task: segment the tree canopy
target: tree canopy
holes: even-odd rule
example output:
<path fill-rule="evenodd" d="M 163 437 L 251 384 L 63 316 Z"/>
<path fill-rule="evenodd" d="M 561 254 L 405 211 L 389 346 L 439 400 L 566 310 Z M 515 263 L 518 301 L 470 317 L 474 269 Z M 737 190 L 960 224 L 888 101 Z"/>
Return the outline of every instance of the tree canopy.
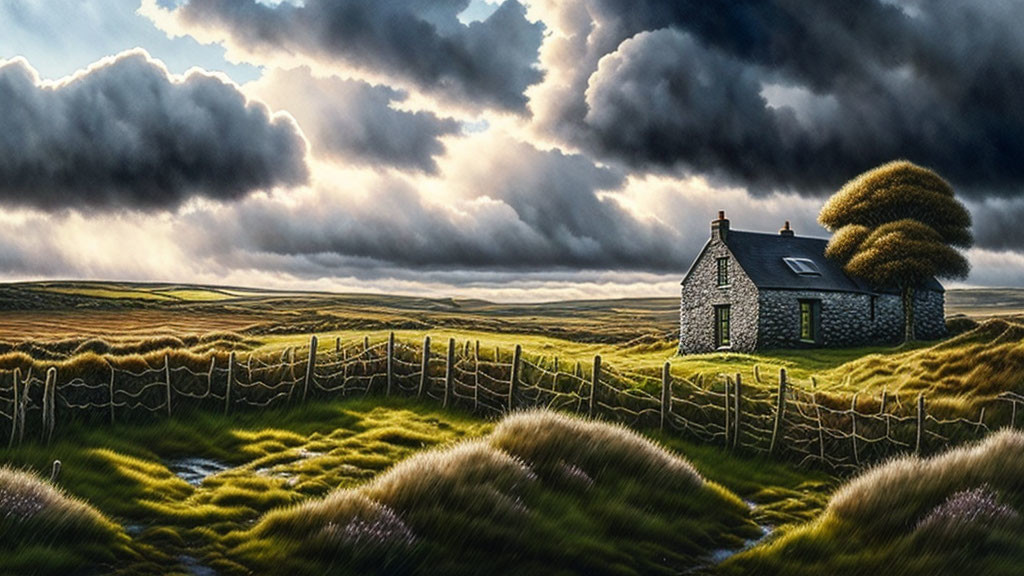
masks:
<path fill-rule="evenodd" d="M 930 227 L 940 234 L 943 242 L 956 247 L 967 248 L 973 243 L 970 212 L 956 199 L 952 187 L 933 171 L 904 160 L 897 160 L 867 171 L 847 183 L 826 202 L 819 215 L 819 222 L 829 230 L 838 231 L 847 225 L 859 225 L 872 229 L 888 223 L 906 219 L 912 219 Z"/>
<path fill-rule="evenodd" d="M 826 202 L 819 215 L 819 223 L 834 233 L 825 255 L 842 263 L 847 274 L 864 279 L 878 289 L 898 288 L 903 296 L 906 340 L 913 340 L 913 290 L 933 277 L 966 278 L 970 265 L 958 248 L 968 248 L 973 242 L 970 213 L 956 198 L 952 187 L 934 171 L 900 159 L 872 169 L 851 180 Z"/>

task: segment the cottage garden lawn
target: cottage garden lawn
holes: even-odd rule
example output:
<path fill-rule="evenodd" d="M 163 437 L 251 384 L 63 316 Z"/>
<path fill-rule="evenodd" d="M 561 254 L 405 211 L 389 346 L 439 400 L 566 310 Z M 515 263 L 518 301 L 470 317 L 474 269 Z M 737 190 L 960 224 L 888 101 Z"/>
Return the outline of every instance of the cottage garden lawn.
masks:
<path fill-rule="evenodd" d="M 431 566 L 457 574 L 482 570 L 622 574 L 699 572 L 861 574 L 895 569 L 906 574 L 950 574 L 967 566 L 984 566 L 986 573 L 1012 574 L 1024 559 L 1023 486 L 1024 438 L 1007 432 L 977 448 L 927 460 L 904 459 L 858 479 L 724 451 L 653 430 L 633 432 L 540 413 L 496 421 L 410 399 L 366 397 L 228 415 L 206 412 L 111 425 L 64 424 L 50 445 L 32 441 L 4 451 L 0 483 L 0 565 L 5 573 L 237 574 L 428 573 Z M 176 346 L 194 349 L 226 342 L 252 350 L 279 350 L 306 343 L 314 329 L 322 344 L 384 339 L 391 330 L 400 341 L 479 341 L 483 349 L 523 347 L 525 354 L 587 365 L 596 353 L 620 370 L 651 372 L 669 360 L 677 377 L 743 372 L 750 386 L 755 365 L 765 376 L 762 386 L 773 387 L 778 368 L 786 368 L 795 385 L 823 390 L 928 394 L 931 401 L 949 411 L 965 410 L 1002 391 L 1024 392 L 1024 329 L 1011 320 L 982 318 L 992 309 L 974 293 L 969 300 L 980 325 L 944 342 L 866 349 L 674 357 L 669 310 L 648 302 L 506 307 L 438 301 L 273 295 L 200 287 L 56 286 L 57 301 L 46 286 L 23 288 L 42 298 L 41 310 L 18 311 L 18 322 L 31 341 L 19 343 L 8 334 L 6 354 L 30 353 L 58 363 L 83 348 L 124 355 Z M 202 319 L 238 337 L 196 338 L 180 327 L 159 341 L 131 318 L 162 313 L 154 301 Z M 95 334 L 108 332 L 122 321 L 124 340 L 99 343 Z M 64 464 L 54 490 L 45 479 L 58 458 Z M 45 318 L 61 318 L 50 338 L 43 335 Z M 1001 293 L 999 310 L 1012 308 Z"/>

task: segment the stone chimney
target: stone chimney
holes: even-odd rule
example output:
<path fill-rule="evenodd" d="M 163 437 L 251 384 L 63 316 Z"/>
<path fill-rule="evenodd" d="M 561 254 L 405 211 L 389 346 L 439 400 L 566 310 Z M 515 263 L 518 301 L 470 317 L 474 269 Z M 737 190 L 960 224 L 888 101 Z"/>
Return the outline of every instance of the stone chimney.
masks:
<path fill-rule="evenodd" d="M 716 238 L 725 243 L 727 239 L 729 228 L 729 221 L 726 217 L 724 209 L 718 212 L 718 218 L 711 223 L 711 235 L 713 239 Z"/>
<path fill-rule="evenodd" d="M 794 237 L 794 232 L 791 228 L 790 221 L 786 220 L 783 227 L 778 233 L 782 236 Z"/>

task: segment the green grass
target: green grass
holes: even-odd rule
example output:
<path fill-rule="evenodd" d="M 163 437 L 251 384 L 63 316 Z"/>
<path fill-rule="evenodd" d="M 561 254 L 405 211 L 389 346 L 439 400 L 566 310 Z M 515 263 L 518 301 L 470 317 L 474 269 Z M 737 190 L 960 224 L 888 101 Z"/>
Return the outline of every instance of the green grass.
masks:
<path fill-rule="evenodd" d="M 56 458 L 64 462 L 59 484 L 70 494 L 87 501 L 112 520 L 135 530 L 129 546 L 136 558 L 129 564 L 128 573 L 162 573 L 179 563 L 177 557 L 187 553 L 226 574 L 247 572 L 225 555 L 227 536 L 245 528 L 270 509 L 328 493 L 333 488 L 358 485 L 419 450 L 463 438 L 480 436 L 492 427 L 486 421 L 409 402 L 390 403 L 377 398 L 254 413 L 242 413 L 227 417 L 206 413 L 145 425 L 118 424 L 114 426 L 72 425 L 52 446 L 28 445 L 6 451 L 4 461 L 44 472 Z M 171 472 L 168 462 L 187 457 L 209 458 L 230 465 L 230 469 L 207 479 L 200 487 L 193 487 Z"/>
<path fill-rule="evenodd" d="M 724 574 L 805 574 L 809 575 L 882 574 L 920 575 L 976 573 L 1001 575 L 1019 574 L 1024 555 L 1024 523 L 1020 514 L 1024 507 L 1024 433 L 1004 430 L 973 446 L 958 448 L 928 459 L 906 457 L 881 465 L 844 484 L 835 492 L 823 513 L 812 521 L 765 546 L 756 547 L 727 561 L 720 571 Z"/>
<path fill-rule="evenodd" d="M 260 570 L 282 570 L 293 573 L 382 574 L 397 572 L 459 574 L 517 574 L 673 574 L 699 564 L 712 549 L 741 546 L 743 540 L 760 534 L 743 502 L 724 487 L 704 479 L 685 459 L 670 453 L 636 433 L 616 426 L 540 411 L 507 416 L 485 438 L 413 456 L 362 487 L 335 491 L 323 498 L 273 512 L 262 519 L 239 545 L 239 553 Z"/>
<path fill-rule="evenodd" d="M 402 562 L 449 563 L 451 573 L 470 570 L 468 562 L 486 562 L 498 551 L 515 550 L 504 569 L 561 567 L 568 573 L 651 573 L 699 564 L 714 548 L 736 548 L 759 533 L 755 523 L 787 526 L 819 511 L 833 479 L 820 473 L 791 470 L 761 459 L 733 458 L 715 448 L 655 435 L 671 452 L 625 429 L 558 416 L 527 414 L 496 423 L 409 400 L 366 398 L 226 416 L 201 412 L 144 424 L 69 424 L 50 447 L 31 443 L 6 451 L 4 460 L 11 465 L 47 473 L 54 458 L 64 462 L 59 484 L 69 495 L 95 508 L 110 525 L 117 544 L 83 544 L 93 556 L 76 549 L 56 549 L 53 565 L 58 568 L 72 561 L 104 573 L 111 565 L 124 574 L 186 573 L 180 557 L 185 554 L 223 574 L 268 573 L 320 573 L 343 560 L 389 567 L 394 550 L 334 548 L 281 520 L 332 501 L 331 510 L 358 518 L 378 518 L 383 504 L 396 511 L 422 545 L 401 554 Z M 218 461 L 229 467 L 194 487 L 173 473 L 172 462 L 196 457 Z M 0 552 L 0 566 L 34 557 L 35 548 L 23 546 Z M 336 528 L 327 528 L 325 539 L 340 537 Z M 751 512 L 740 498 L 758 504 Z"/>

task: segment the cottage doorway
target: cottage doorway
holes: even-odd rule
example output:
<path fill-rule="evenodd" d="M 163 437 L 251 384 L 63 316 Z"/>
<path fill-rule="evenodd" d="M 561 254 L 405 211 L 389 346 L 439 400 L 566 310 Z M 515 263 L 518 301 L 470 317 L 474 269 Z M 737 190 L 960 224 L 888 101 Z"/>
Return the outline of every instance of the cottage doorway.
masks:
<path fill-rule="evenodd" d="M 730 305 L 721 305 L 714 308 L 715 320 L 715 344 L 716 348 L 726 348 L 730 346 Z"/>

